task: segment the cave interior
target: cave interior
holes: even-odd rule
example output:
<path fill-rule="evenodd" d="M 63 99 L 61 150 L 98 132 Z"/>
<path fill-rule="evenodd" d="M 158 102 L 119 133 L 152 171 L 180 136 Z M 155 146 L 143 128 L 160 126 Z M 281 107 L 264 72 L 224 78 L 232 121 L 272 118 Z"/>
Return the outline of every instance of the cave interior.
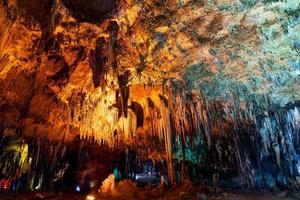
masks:
<path fill-rule="evenodd" d="M 266 194 L 273 196 L 282 191 L 289 191 L 277 199 L 288 199 L 288 194 L 298 194 L 300 185 L 300 0 L 143 0 L 1 0 L 0 5 L 0 199 L 11 199 L 19 195 L 26 199 L 173 199 L 231 199 L 243 199 L 243 192 L 250 191 L 257 196 L 249 199 L 271 199 Z"/>

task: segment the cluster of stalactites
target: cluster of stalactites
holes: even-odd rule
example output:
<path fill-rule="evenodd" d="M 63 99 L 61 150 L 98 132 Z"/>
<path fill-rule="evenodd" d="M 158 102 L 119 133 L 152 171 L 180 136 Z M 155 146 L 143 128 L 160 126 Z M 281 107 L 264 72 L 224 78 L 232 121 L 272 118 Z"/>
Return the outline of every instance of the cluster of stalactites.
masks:
<path fill-rule="evenodd" d="M 119 132 L 123 133 L 123 140 L 126 141 L 130 139 L 132 137 L 134 137 L 137 131 L 137 118 L 135 113 L 130 110 L 128 110 L 127 117 L 121 116 L 119 120 L 118 125 Z"/>
<path fill-rule="evenodd" d="M 281 161 L 282 155 L 280 154 L 285 154 L 285 159 L 290 163 L 290 167 L 294 166 L 293 165 L 293 160 L 297 154 L 298 149 L 300 144 L 299 135 L 299 125 L 300 120 L 298 107 L 293 109 L 291 109 L 284 113 L 276 113 L 272 116 L 267 116 L 262 119 L 261 124 L 259 131 L 261 138 L 261 145 L 262 143 L 260 154 L 260 159 L 267 156 L 270 156 L 271 153 L 274 152 L 276 159 L 276 164 L 281 168 Z M 293 170 L 294 169 L 290 169 L 291 175 Z"/>
<path fill-rule="evenodd" d="M 81 139 L 92 140 L 102 144 L 104 142 L 109 144 L 113 143 L 113 133 L 117 126 L 118 122 L 118 110 L 112 106 L 114 99 L 114 93 L 109 91 L 105 96 L 99 97 L 94 98 L 89 96 L 84 95 L 80 95 L 80 98 L 75 98 L 73 102 L 70 106 L 70 126 L 79 131 Z"/>
<path fill-rule="evenodd" d="M 196 93 L 190 93 L 178 92 L 171 95 L 165 95 L 157 94 L 159 101 L 153 102 L 151 98 L 147 96 L 147 103 L 142 105 L 142 113 L 137 112 L 132 108 L 130 100 L 127 110 L 127 117 L 121 112 L 116 104 L 115 91 L 112 90 L 97 97 L 82 95 L 76 96 L 70 104 L 70 126 L 79 130 L 81 139 L 93 140 L 100 143 L 105 142 L 113 146 L 117 142 L 126 141 L 136 136 L 136 134 L 143 134 L 154 138 L 159 138 L 164 141 L 167 136 L 174 135 L 182 135 L 204 133 L 208 140 L 209 145 L 210 135 L 205 103 L 201 102 L 200 95 Z M 142 126 L 138 127 L 138 118 L 143 119 Z M 139 116 L 141 113 L 143 116 Z"/>
<path fill-rule="evenodd" d="M 172 111 L 171 119 L 173 122 L 174 133 L 178 135 L 182 134 L 184 139 L 186 135 L 193 134 L 197 134 L 204 133 L 207 139 L 208 144 L 210 147 L 210 126 L 207 115 L 207 109 L 204 100 L 201 101 L 200 94 L 191 92 L 187 93 L 182 91 L 175 93 L 169 101 L 170 106 L 170 110 Z"/>
<path fill-rule="evenodd" d="M 173 136 L 180 135 L 185 139 L 185 135 L 205 134 L 205 135 L 210 146 L 210 126 L 208 120 L 208 115 L 206 109 L 207 109 L 204 100 L 201 100 L 199 93 L 193 92 L 176 91 L 176 92 L 166 94 L 165 96 L 159 95 L 160 102 L 155 102 L 150 98 L 147 99 L 147 105 L 145 109 L 145 122 L 147 129 L 146 134 L 160 138 L 164 140 L 168 134 Z"/>
<path fill-rule="evenodd" d="M 220 169 L 225 171 L 225 168 L 238 170 L 240 177 L 246 177 L 248 187 L 259 187 L 263 188 L 270 187 L 274 187 L 278 182 L 282 186 L 289 186 L 293 179 L 300 174 L 300 161 L 299 157 L 300 153 L 300 125 L 299 108 L 295 107 L 287 108 L 279 108 L 271 110 L 266 110 L 263 103 L 260 104 L 247 99 L 247 101 L 239 101 L 236 96 L 236 99 L 224 101 L 216 101 L 209 103 L 208 114 L 212 137 L 212 144 L 211 148 L 218 153 L 218 159 L 224 169 Z M 234 162 L 224 163 L 224 160 L 233 158 Z M 230 152 L 226 155 L 221 152 Z M 222 146 L 221 143 L 226 144 Z"/>
<path fill-rule="evenodd" d="M 95 97 L 82 94 L 74 95 L 73 100 L 71 100 L 69 112 L 69 126 L 73 129 L 78 131 L 81 139 L 83 139 L 96 142 L 100 144 L 106 143 L 110 146 L 115 146 L 117 142 L 123 141 L 127 141 L 131 137 L 135 136 L 137 129 L 137 117 L 135 113 L 130 109 L 128 109 L 126 118 L 123 114 L 119 116 L 120 112 L 117 106 L 116 107 L 115 91 L 112 90 Z"/>

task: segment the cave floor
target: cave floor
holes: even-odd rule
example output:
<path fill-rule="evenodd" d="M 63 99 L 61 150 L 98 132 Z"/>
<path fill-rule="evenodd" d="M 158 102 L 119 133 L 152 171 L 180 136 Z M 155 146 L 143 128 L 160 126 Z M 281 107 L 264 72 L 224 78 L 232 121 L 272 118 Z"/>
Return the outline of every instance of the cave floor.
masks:
<path fill-rule="evenodd" d="M 233 191 L 229 192 L 221 192 L 216 196 L 209 194 L 207 196 L 207 200 L 300 200 L 300 193 L 290 192 L 286 191 L 278 192 L 249 192 L 247 193 L 243 191 Z M 156 197 L 146 191 L 140 192 L 144 195 L 135 198 L 129 197 L 125 194 L 121 197 L 115 197 L 109 196 L 105 197 L 101 196 L 96 196 L 95 200 L 131 200 L 136 199 L 149 200 L 153 200 L 157 199 L 162 200 L 182 200 L 180 199 L 189 200 L 196 200 L 196 195 L 192 194 L 188 197 L 182 197 L 183 192 L 179 189 L 171 191 L 170 192 L 159 197 Z M 67 193 L 61 193 L 56 195 L 48 193 L 43 193 L 44 198 L 42 199 L 49 200 L 83 200 L 87 199 L 87 195 L 80 195 L 75 193 L 71 193 L 65 192 Z M 0 200 L 35 200 L 36 194 L 38 193 L 25 193 L 27 194 L 18 195 L 6 194 L 8 195 L 0 194 Z"/>

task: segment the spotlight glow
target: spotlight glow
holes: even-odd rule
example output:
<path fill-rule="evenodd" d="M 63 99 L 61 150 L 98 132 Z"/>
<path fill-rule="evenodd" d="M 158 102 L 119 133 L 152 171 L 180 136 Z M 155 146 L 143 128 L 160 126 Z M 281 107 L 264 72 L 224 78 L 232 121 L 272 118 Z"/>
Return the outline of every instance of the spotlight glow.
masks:
<path fill-rule="evenodd" d="M 80 192 L 80 186 L 76 186 L 75 190 L 76 192 Z"/>
<path fill-rule="evenodd" d="M 86 198 L 86 200 L 95 200 L 95 197 L 91 195 L 88 195 Z"/>
<path fill-rule="evenodd" d="M 137 180 L 141 177 L 138 175 L 136 175 L 135 178 Z"/>

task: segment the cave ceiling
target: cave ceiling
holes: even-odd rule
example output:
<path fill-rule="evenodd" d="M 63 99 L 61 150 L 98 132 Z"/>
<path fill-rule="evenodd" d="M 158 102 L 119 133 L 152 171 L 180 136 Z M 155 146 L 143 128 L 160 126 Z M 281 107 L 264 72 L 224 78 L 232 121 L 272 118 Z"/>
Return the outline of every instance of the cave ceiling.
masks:
<path fill-rule="evenodd" d="M 144 107 L 149 104 L 148 97 L 157 105 L 163 96 L 169 96 L 164 87 L 170 87 L 172 81 L 176 80 L 187 91 L 201 92 L 208 100 L 227 99 L 235 92 L 240 93 L 242 97 L 268 95 L 273 102 L 282 105 L 300 100 L 299 76 L 300 72 L 300 5 L 299 1 L 233 0 L 170 0 L 166 1 L 154 0 L 137 1 L 129 0 L 20 0 L 2 0 L 0 6 L 0 120 L 7 133 L 21 131 L 31 134 L 52 135 L 58 138 L 71 138 L 78 134 L 83 134 L 91 129 L 110 130 L 102 137 L 112 137 L 108 134 L 116 128 L 111 125 L 115 121 L 114 117 L 120 118 L 118 124 L 127 120 L 119 115 L 131 115 L 133 111 L 138 112 L 139 106 Z M 123 113 L 119 113 L 116 98 L 117 89 L 120 94 Z M 126 106 L 131 107 L 131 112 L 127 113 Z M 130 105 L 125 105 L 124 99 L 128 100 Z"/>

